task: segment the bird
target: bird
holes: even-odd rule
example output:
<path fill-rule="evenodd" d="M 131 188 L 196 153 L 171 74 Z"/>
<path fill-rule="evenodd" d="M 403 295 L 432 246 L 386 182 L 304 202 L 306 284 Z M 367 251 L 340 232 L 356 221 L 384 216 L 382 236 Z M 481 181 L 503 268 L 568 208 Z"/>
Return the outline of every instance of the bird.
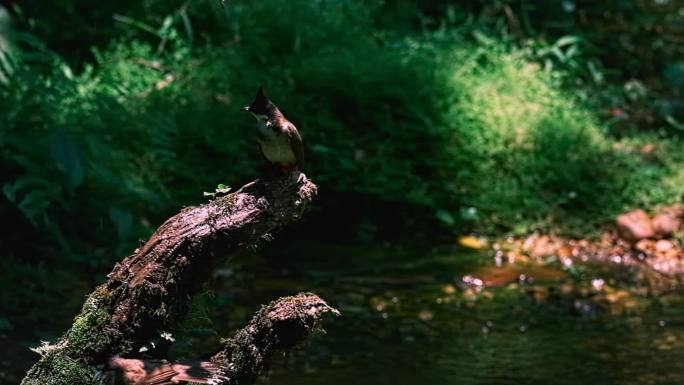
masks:
<path fill-rule="evenodd" d="M 262 86 L 260 86 L 252 103 L 241 110 L 251 113 L 257 120 L 257 141 L 262 157 L 271 165 L 285 173 L 290 173 L 296 170 L 302 171 L 304 158 L 304 149 L 302 139 L 295 125 L 288 120 L 273 102 L 266 97 Z"/>
<path fill-rule="evenodd" d="M 102 377 L 104 384 L 113 385 L 169 385 L 184 382 L 208 384 L 218 382 L 226 379 L 219 372 L 219 368 L 214 364 L 208 361 L 189 361 L 171 362 L 164 360 L 159 360 L 128 358 L 114 356 L 109 359 Z"/>

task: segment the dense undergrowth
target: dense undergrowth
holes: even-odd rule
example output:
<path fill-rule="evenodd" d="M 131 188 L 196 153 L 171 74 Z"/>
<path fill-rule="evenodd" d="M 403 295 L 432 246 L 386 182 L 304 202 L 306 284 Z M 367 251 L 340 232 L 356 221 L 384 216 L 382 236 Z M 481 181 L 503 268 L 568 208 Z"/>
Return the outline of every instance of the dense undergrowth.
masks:
<path fill-rule="evenodd" d="M 42 43 L 40 32 L 57 31 L 57 22 L 6 36 L 0 81 L 0 155 L 3 196 L 0 211 L 13 222 L 2 236 L 3 255 L 32 262 L 73 264 L 100 274 L 182 205 L 196 204 L 219 183 L 237 186 L 259 175 L 259 159 L 253 143 L 254 121 L 239 111 L 260 84 L 301 130 L 307 147 L 307 173 L 320 185 L 323 197 L 318 216 L 342 216 L 355 198 L 389 203 L 415 223 L 414 211 L 424 213 L 417 223 L 428 234 L 438 225 L 447 231 L 522 232 L 540 229 L 587 233 L 629 207 L 664 204 L 680 200 L 684 191 L 684 158 L 680 141 L 667 130 L 614 129 L 615 125 L 602 118 L 600 101 L 624 98 L 622 93 L 610 99 L 601 90 L 600 57 L 581 50 L 581 39 L 521 41 L 492 27 L 492 23 L 454 16 L 454 9 L 425 10 L 426 4 L 388 7 L 380 2 L 270 1 L 227 3 L 224 11 L 215 2 L 173 3 L 151 1 L 142 9 L 131 6 L 131 15 L 150 15 L 146 19 L 122 15 L 126 8 L 99 10 L 108 16 L 116 12 L 114 24 L 85 40 L 93 49 L 72 54 L 62 45 L 74 36 L 54 41 L 59 53 Z M 415 27 L 402 16 L 420 9 L 438 14 L 431 21 Z M 362 217 L 351 226 L 370 226 Z M 383 228 L 382 220 L 374 219 L 371 228 Z M 67 9 L 68 0 L 56 4 Z"/>

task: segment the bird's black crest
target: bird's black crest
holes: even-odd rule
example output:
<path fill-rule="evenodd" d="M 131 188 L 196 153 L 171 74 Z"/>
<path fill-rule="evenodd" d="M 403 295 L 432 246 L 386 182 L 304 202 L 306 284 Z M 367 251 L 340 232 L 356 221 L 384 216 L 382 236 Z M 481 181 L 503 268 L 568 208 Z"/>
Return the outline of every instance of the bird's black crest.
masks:
<path fill-rule="evenodd" d="M 250 105 L 243 108 L 243 110 L 250 112 L 254 114 L 266 115 L 272 107 L 271 101 L 266 97 L 262 86 L 260 86 L 258 90 L 254 100 Z"/>

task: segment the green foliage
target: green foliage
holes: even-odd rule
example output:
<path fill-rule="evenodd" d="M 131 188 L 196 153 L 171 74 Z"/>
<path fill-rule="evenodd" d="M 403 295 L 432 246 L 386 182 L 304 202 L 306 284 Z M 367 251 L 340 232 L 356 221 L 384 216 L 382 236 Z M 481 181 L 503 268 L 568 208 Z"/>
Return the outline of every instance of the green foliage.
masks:
<path fill-rule="evenodd" d="M 682 132 L 676 122 L 684 120 L 684 104 L 680 102 L 683 91 L 680 68 L 684 51 L 684 45 L 680 44 L 684 22 L 684 3 L 677 1 L 646 0 L 642 1 L 597 1 L 553 0 L 534 2 L 526 0 L 479 0 L 467 2 L 452 1 L 434 2 L 419 0 L 406 0 L 387 4 L 394 8 L 412 9 L 411 18 L 426 28 L 441 28 L 446 21 L 473 25 L 507 41 L 532 48 L 534 58 L 544 63 L 545 70 L 560 70 L 571 72 L 573 85 L 586 85 L 584 96 L 601 109 L 618 108 L 626 112 L 613 122 L 615 131 L 660 130 L 666 126 L 670 134 L 681 136 Z M 649 96 L 636 100 L 630 97 L 629 87 L 637 82 Z"/>
<path fill-rule="evenodd" d="M 525 231 L 538 227 L 590 228 L 629 206 L 670 202 L 680 197 L 677 168 L 681 161 L 663 149 L 658 159 L 625 149 L 585 103 L 586 89 L 568 89 L 569 80 L 591 77 L 596 85 L 603 81 L 600 64 L 588 54 L 582 37 L 566 33 L 548 44 L 541 40 L 518 45 L 489 33 L 489 21 L 464 21 L 465 8 L 426 9 L 426 4 L 405 2 L 406 9 L 378 2 L 293 1 L 232 2 L 221 11 L 218 4 L 167 4 L 163 12 L 142 19 L 136 6 L 115 16 L 116 28 L 126 31 L 127 40 L 112 38 L 108 45 L 92 49 L 93 61 L 80 63 L 78 70 L 28 37 L 14 55 L 15 65 L 0 93 L 0 104 L 9 108 L 0 119 L 0 154 L 3 165 L 3 193 L 38 228 L 46 230 L 52 243 L 69 261 L 100 269 L 130 250 L 133 239 L 147 235 L 163 218 L 181 206 L 202 201 L 202 192 L 222 181 L 236 186 L 259 174 L 259 158 L 253 148 L 253 120 L 238 111 L 260 83 L 301 130 L 308 149 L 308 171 L 328 196 L 364 195 L 379 200 L 420 206 L 451 227 L 464 221 L 482 229 Z M 423 9 L 424 15 L 440 15 L 440 24 L 424 20 L 422 31 L 401 23 L 387 25 L 387 12 L 395 12 L 398 21 L 412 9 Z M 658 141 L 658 148 L 677 147 L 656 137 L 631 136 L 633 141 Z M 148 9 L 163 9 L 153 0 Z"/>
<path fill-rule="evenodd" d="M 83 296 L 89 289 L 87 282 L 80 282 L 77 274 L 64 268 L 51 268 L 42 263 L 28 263 L 10 255 L 4 255 L 0 260 L 0 313 L 3 319 L 7 316 L 7 322 L 0 321 L 4 326 L 8 321 L 16 330 L 26 323 L 37 324 L 47 324 L 72 317 L 81 305 Z M 27 309 L 51 309 L 51 312 L 27 312 Z"/>
<path fill-rule="evenodd" d="M 609 204 L 624 203 L 624 197 L 616 197 L 622 187 L 620 179 L 624 173 L 611 150 L 608 142 L 589 113 L 556 87 L 552 81 L 536 64 L 528 62 L 519 54 L 506 52 L 496 47 L 467 59 L 471 62 L 455 66 L 451 84 L 455 92 L 461 94 L 448 112 L 453 131 L 454 158 L 460 157 L 458 182 L 468 204 L 485 211 L 495 224 L 550 225 L 565 217 L 572 217 L 587 212 L 597 215 L 616 209 Z M 603 167 L 595 167 L 600 163 L 604 163 Z"/>

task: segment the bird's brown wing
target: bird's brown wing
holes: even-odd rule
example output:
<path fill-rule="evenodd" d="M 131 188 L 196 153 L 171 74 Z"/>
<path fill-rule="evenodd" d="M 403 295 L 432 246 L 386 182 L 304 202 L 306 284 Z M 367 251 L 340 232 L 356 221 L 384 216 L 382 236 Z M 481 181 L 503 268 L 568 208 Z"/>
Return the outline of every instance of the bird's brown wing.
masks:
<path fill-rule="evenodd" d="M 294 125 L 290 124 L 289 130 L 286 130 L 291 148 L 292 148 L 295 155 L 298 167 L 301 172 L 304 166 L 304 148 L 302 139 L 298 131 Z"/>
<path fill-rule="evenodd" d="M 118 372 L 120 377 L 125 385 L 166 385 L 177 384 L 181 382 L 207 383 L 212 379 L 222 378 L 219 374 L 219 370 L 213 363 L 206 361 L 196 361 L 178 362 L 174 363 L 163 360 L 153 360 L 125 359 L 116 357 L 109 361 L 111 368 Z"/>
<path fill-rule="evenodd" d="M 187 361 L 189 362 L 165 363 L 155 366 L 149 365 L 147 377 L 144 385 L 159 385 L 176 384 L 182 381 L 186 382 L 201 383 L 207 383 L 217 375 L 218 369 L 215 365 L 207 361 Z"/>
<path fill-rule="evenodd" d="M 174 379 L 179 373 L 175 367 L 177 365 L 167 362 L 149 361 L 145 360 L 145 367 L 147 374 L 144 383 L 146 385 L 166 385 L 174 383 Z"/>

